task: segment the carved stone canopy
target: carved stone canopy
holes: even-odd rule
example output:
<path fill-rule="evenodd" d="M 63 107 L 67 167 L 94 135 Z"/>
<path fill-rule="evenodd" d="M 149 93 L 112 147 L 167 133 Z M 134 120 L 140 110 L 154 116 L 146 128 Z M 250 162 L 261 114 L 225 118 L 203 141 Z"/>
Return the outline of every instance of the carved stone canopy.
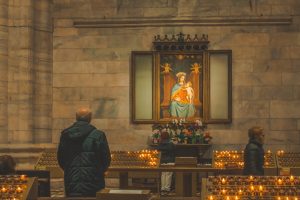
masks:
<path fill-rule="evenodd" d="M 201 37 L 199 37 L 196 33 L 192 38 L 189 33 L 186 35 L 180 32 L 180 33 L 175 36 L 174 34 L 170 37 L 166 34 L 163 38 L 159 35 L 154 36 L 153 47 L 155 50 L 160 51 L 179 51 L 177 50 L 184 51 L 196 51 L 207 50 L 208 48 L 209 41 L 208 40 L 208 35 L 203 33 Z"/>

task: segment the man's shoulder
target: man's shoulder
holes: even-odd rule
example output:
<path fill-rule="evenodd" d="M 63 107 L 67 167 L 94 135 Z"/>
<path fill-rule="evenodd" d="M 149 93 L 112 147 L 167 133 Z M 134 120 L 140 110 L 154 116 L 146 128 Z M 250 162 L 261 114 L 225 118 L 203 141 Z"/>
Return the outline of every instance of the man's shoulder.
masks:
<path fill-rule="evenodd" d="M 253 143 L 248 143 L 246 147 L 247 150 L 255 150 L 259 149 L 259 146 L 257 144 Z"/>
<path fill-rule="evenodd" d="M 92 133 L 88 136 L 95 138 L 104 137 L 105 136 L 105 132 L 96 128 L 91 132 Z"/>
<path fill-rule="evenodd" d="M 68 134 L 69 130 L 73 127 L 69 127 L 64 129 L 61 131 L 61 134 L 62 136 Z"/>

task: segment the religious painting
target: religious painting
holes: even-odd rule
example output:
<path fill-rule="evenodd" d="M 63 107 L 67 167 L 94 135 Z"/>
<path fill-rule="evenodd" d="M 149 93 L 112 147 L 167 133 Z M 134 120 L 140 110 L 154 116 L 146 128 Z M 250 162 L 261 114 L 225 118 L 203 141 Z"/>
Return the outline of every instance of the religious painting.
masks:
<path fill-rule="evenodd" d="M 186 121 L 191 121 L 195 119 L 203 118 L 203 72 L 202 74 L 203 66 L 203 55 L 200 53 L 172 53 L 160 54 L 160 61 L 159 66 L 160 76 L 159 97 L 160 105 L 159 109 L 160 117 L 159 115 L 160 120 L 169 120 L 178 118 L 188 120 Z"/>
<path fill-rule="evenodd" d="M 158 35 L 154 37 L 153 46 L 153 51 L 133 51 L 131 59 L 131 118 L 133 123 L 168 123 L 175 119 L 182 119 L 188 122 L 192 122 L 199 119 L 205 123 L 231 123 L 232 117 L 232 50 L 208 50 L 209 45 L 208 36 L 204 34 L 200 37 L 196 34 L 194 37 L 180 33 L 180 34 L 170 36 L 166 35 L 162 37 Z"/>

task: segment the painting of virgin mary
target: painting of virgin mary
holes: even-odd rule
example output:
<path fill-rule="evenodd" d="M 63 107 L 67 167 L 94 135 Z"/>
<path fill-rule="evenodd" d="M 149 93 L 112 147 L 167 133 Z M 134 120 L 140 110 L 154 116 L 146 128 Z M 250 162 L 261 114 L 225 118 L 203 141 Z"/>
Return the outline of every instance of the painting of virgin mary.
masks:
<path fill-rule="evenodd" d="M 179 57 L 175 55 L 165 55 L 161 60 L 161 66 L 160 97 L 161 102 L 160 107 L 160 119 L 185 118 L 190 119 L 202 117 L 202 81 L 201 68 L 202 56 L 198 54 L 199 55 L 185 55 Z"/>
<path fill-rule="evenodd" d="M 184 118 L 193 117 L 195 113 L 195 109 L 193 104 L 194 103 L 190 100 L 193 99 L 193 92 L 192 94 L 193 89 L 185 82 L 186 78 L 186 73 L 182 72 L 180 72 L 176 74 L 176 75 L 178 79 L 178 82 L 172 87 L 171 94 L 170 113 L 172 117 L 177 117 Z"/>

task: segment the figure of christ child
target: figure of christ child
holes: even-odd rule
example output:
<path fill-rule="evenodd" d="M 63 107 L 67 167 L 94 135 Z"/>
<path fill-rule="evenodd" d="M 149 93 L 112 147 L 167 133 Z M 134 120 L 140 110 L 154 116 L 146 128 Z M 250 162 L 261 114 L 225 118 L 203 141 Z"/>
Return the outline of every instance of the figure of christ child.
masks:
<path fill-rule="evenodd" d="M 192 83 L 190 81 L 188 82 L 187 82 L 185 86 L 185 91 L 186 89 L 187 94 L 186 98 L 191 105 L 193 102 L 194 95 L 194 91 L 192 87 Z"/>

